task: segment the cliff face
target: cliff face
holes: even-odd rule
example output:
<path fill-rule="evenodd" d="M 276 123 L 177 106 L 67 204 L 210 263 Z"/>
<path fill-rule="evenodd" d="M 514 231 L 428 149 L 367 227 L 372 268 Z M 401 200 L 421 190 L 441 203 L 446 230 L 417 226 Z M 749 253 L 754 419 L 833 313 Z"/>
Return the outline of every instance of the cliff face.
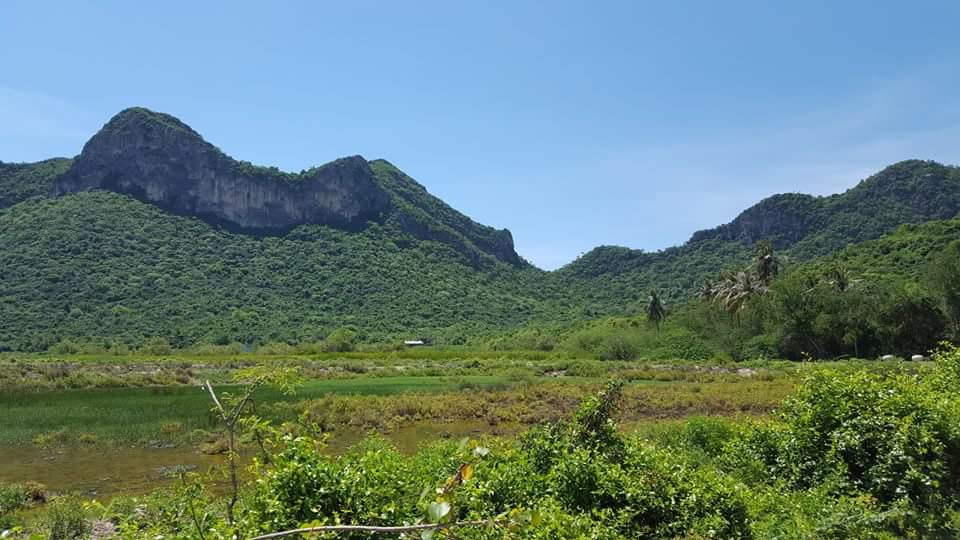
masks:
<path fill-rule="evenodd" d="M 731 222 L 717 228 L 695 232 L 689 242 L 694 243 L 715 238 L 723 241 L 738 242 L 751 246 L 761 240 L 771 240 L 777 248 L 783 248 L 798 242 L 816 229 L 822 212 L 823 200 L 809 195 L 801 194 L 782 194 L 770 197 L 744 211 Z"/>
<path fill-rule="evenodd" d="M 780 249 L 800 246 L 811 256 L 823 255 L 847 244 L 876 238 L 901 224 L 954 218 L 960 211 L 960 169 L 929 161 L 909 160 L 894 164 L 871 176 L 844 193 L 823 197 L 800 194 L 781 194 L 767 198 L 743 212 L 730 223 L 711 229 L 693 233 L 690 243 L 713 239 L 740 243 L 751 247 L 759 240 L 770 239 Z"/>
<path fill-rule="evenodd" d="M 353 231 L 372 221 L 388 227 L 402 244 L 404 236 L 448 244 L 477 267 L 496 260 L 520 267 L 528 264 L 515 253 L 511 232 L 480 225 L 431 195 L 422 186 L 383 160 L 368 162 L 360 156 L 348 157 L 296 174 L 282 172 L 275 168 L 258 167 L 229 157 L 175 117 L 141 108 L 131 108 L 118 113 L 87 143 L 76 160 L 65 162 L 56 175 L 50 174 L 47 184 L 53 196 L 96 190 L 119 192 L 178 214 L 198 217 L 244 231 L 284 231 L 303 224 L 320 224 Z M 7 183 L 0 181 L 0 196 Z"/>
<path fill-rule="evenodd" d="M 188 126 L 171 116 L 137 108 L 124 110 L 110 120 L 86 145 L 69 170 L 57 179 L 53 188 L 54 195 L 101 189 L 123 193 L 173 212 L 199 216 L 245 229 L 286 229 L 302 224 L 322 224 L 351 228 L 379 218 L 389 207 L 389 195 L 377 185 L 367 161 L 358 156 L 349 157 L 297 174 L 291 174 L 234 160 L 206 141 Z"/>

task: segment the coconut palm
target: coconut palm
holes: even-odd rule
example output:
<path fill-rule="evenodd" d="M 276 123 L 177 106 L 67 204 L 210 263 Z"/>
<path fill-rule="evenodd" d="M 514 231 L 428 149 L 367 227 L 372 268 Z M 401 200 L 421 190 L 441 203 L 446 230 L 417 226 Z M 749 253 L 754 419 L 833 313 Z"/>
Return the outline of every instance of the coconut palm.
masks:
<path fill-rule="evenodd" d="M 666 312 L 655 290 L 650 290 L 646 311 L 648 320 L 654 324 L 659 334 L 660 329 L 660 323 L 666 318 Z"/>
<path fill-rule="evenodd" d="M 757 295 L 765 294 L 769 290 L 766 284 L 753 273 L 748 271 L 724 274 L 716 287 L 715 301 L 726 311 L 740 323 L 740 314 L 745 308 L 751 298 Z"/>
<path fill-rule="evenodd" d="M 836 266 L 829 271 L 827 275 L 828 278 L 827 283 L 834 288 L 837 292 L 842 294 L 860 282 L 862 280 L 853 279 L 845 266 Z"/>
<path fill-rule="evenodd" d="M 712 301 L 715 299 L 717 292 L 716 285 L 713 280 L 707 279 L 698 288 L 696 295 L 699 299 L 707 301 Z"/>
<path fill-rule="evenodd" d="M 767 240 L 762 240 L 756 244 L 756 257 L 755 266 L 756 276 L 763 285 L 769 285 L 779 274 L 781 263 L 774 251 L 773 244 Z"/>

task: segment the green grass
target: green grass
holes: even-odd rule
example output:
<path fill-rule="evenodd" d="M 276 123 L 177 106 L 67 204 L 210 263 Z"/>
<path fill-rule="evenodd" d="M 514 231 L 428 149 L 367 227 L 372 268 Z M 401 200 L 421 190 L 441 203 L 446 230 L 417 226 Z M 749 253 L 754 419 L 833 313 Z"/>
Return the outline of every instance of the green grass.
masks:
<path fill-rule="evenodd" d="M 5 392 L 0 395 L 0 445 L 31 443 L 38 435 L 63 433 L 57 439 L 73 442 L 82 434 L 93 434 L 98 441 L 136 442 L 162 438 L 161 427 L 164 423 L 179 422 L 183 428 L 176 433 L 168 433 L 165 437 L 185 437 L 194 429 L 213 430 L 218 426 L 210 408 L 212 404 L 207 393 L 199 387 L 154 387 L 144 388 L 91 389 L 27 392 Z M 414 392 L 438 392 L 455 390 L 465 385 L 480 387 L 502 387 L 508 384 L 506 376 L 488 376 L 438 377 L 398 377 L 316 380 L 307 382 L 292 396 L 286 396 L 271 388 L 262 389 L 257 395 L 258 402 L 296 401 L 317 398 L 331 394 L 386 395 Z M 229 386 L 217 389 L 229 391 Z"/>
<path fill-rule="evenodd" d="M 151 441 L 194 442 L 203 434 L 194 430 L 214 431 L 218 428 L 209 397 L 197 383 L 210 377 L 222 392 L 230 387 L 216 382 L 230 380 L 233 368 L 256 363 L 295 364 L 308 371 L 305 383 L 290 397 L 268 387 L 260 390 L 257 397 L 261 413 L 275 420 L 292 420 L 305 409 L 322 397 L 355 396 L 338 402 L 345 409 L 322 416 L 337 425 L 354 425 L 363 416 L 363 426 L 384 424 L 395 418 L 414 421 L 421 416 L 448 421 L 460 418 L 465 410 L 497 410 L 501 421 L 548 418 L 552 411 L 521 399 L 509 413 L 506 403 L 516 398 L 520 388 L 542 387 L 553 393 L 569 393 L 570 407 L 585 390 L 574 391 L 572 387 L 588 387 L 607 377 L 624 378 L 637 393 L 631 414 L 636 417 L 681 417 L 691 414 L 735 414 L 738 410 L 764 414 L 805 374 L 820 367 L 856 370 L 925 369 L 926 363 L 848 361 L 824 364 L 769 362 L 752 362 L 753 376 L 744 377 L 734 372 L 738 366 L 695 365 L 689 362 L 671 362 L 661 365 L 639 362 L 551 361 L 534 363 L 504 358 L 474 361 L 387 358 L 370 355 L 361 358 L 321 361 L 292 358 L 270 358 L 251 356 L 233 364 L 227 357 L 217 357 L 208 370 L 194 363 L 191 384 L 161 383 L 152 386 L 98 387 L 97 378 L 81 377 L 100 363 L 109 369 L 108 358 L 89 358 L 73 364 L 78 370 L 77 380 L 92 380 L 91 387 L 46 389 L 36 386 L 52 359 L 29 357 L 5 364 L 12 374 L 0 395 L 0 445 L 44 443 L 143 443 Z M 115 366 L 129 365 L 136 372 L 155 372 L 163 366 L 191 365 L 193 358 L 169 357 L 157 363 L 137 364 L 143 358 L 120 357 Z M 431 394 L 431 398 L 376 400 L 376 396 L 395 396 L 408 393 Z M 472 389 L 501 390 L 480 396 L 463 391 Z M 563 378 L 544 376 L 557 370 L 568 370 Z M 416 405 L 425 411 L 407 415 Z"/>

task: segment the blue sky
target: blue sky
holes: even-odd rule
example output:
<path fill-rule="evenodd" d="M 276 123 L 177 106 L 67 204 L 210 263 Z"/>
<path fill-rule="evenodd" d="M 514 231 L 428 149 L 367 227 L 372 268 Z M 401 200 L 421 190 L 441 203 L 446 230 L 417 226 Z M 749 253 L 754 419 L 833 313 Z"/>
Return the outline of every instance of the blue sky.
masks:
<path fill-rule="evenodd" d="M 612 244 L 655 250 L 685 242 L 693 231 L 725 222 L 762 197 L 779 192 L 835 193 L 893 162 L 914 157 L 960 164 L 960 1 L 639 2 L 410 1 L 406 2 L 50 2 L 13 0 L 0 3 L 0 161 L 28 161 L 78 153 L 86 139 L 120 109 L 137 104 L 176 115 L 234 157 L 294 171 L 350 154 L 388 158 L 448 203 L 483 223 L 512 230 L 519 253 L 543 268 L 556 268 L 597 245 Z"/>

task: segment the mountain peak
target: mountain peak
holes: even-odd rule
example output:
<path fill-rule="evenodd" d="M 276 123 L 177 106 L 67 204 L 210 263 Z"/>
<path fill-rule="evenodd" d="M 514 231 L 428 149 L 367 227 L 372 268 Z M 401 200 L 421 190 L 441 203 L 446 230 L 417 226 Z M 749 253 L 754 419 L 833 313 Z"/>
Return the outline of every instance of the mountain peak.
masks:
<path fill-rule="evenodd" d="M 517 266 L 527 265 L 515 251 L 511 232 L 480 225 L 437 199 L 421 185 L 385 160 L 368 161 L 357 154 L 297 173 L 284 172 L 276 168 L 258 166 L 231 158 L 175 116 L 135 106 L 117 113 L 87 143 L 67 171 L 57 176 L 50 191 L 55 196 L 100 189 L 124 194 L 177 214 L 197 217 L 246 232 L 282 232 L 301 225 L 316 224 L 356 231 L 375 221 L 406 237 L 435 241 L 450 245 L 473 265 L 486 265 L 496 260 Z"/>
<path fill-rule="evenodd" d="M 186 124 L 174 116 L 165 113 L 153 111 L 144 107 L 137 107 L 126 108 L 113 116 L 103 128 L 110 130 L 162 128 L 176 130 L 197 138 L 202 138 L 199 134 Z"/>
<path fill-rule="evenodd" d="M 367 161 L 358 156 L 341 159 L 299 174 L 284 173 L 275 168 L 261 167 L 233 159 L 205 140 L 189 126 L 173 116 L 139 107 L 122 110 L 88 141 L 70 169 L 55 182 L 53 195 L 101 189 L 125 194 L 176 213 L 194 215 L 242 229 L 287 229 L 303 224 L 319 224 L 355 228 L 377 217 L 389 207 L 389 196 L 376 183 Z"/>

